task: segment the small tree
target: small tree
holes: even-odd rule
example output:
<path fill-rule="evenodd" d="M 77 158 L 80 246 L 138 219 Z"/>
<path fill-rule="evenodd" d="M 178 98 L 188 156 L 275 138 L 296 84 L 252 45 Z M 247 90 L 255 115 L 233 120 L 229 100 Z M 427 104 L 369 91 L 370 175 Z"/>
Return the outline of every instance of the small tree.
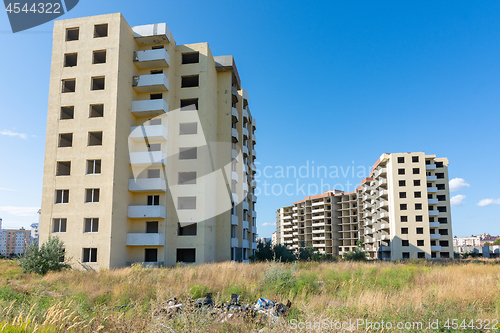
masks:
<path fill-rule="evenodd" d="M 356 242 L 357 247 L 353 251 L 345 252 L 343 255 L 343 259 L 347 260 L 358 261 L 365 261 L 367 260 L 366 253 L 361 248 L 363 242 L 362 238 Z"/>
<path fill-rule="evenodd" d="M 493 245 L 500 245 L 500 238 L 496 239 L 493 243 Z"/>
<path fill-rule="evenodd" d="M 31 272 L 43 275 L 50 271 L 58 271 L 70 267 L 70 265 L 66 264 L 64 259 L 65 251 L 64 243 L 57 237 L 49 237 L 48 241 L 44 243 L 39 248 L 33 243 L 27 250 L 25 254 L 20 257 L 20 266 L 24 272 Z"/>

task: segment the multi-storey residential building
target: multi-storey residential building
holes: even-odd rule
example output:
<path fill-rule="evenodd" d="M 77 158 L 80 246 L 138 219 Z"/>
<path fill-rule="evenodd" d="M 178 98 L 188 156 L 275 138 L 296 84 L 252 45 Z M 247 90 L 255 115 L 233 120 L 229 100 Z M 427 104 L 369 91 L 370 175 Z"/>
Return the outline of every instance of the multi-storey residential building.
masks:
<path fill-rule="evenodd" d="M 31 243 L 31 232 L 22 228 L 18 230 L 14 229 L 0 229 L 0 254 L 4 256 L 10 256 L 19 255 L 24 253 Z"/>
<path fill-rule="evenodd" d="M 55 21 L 48 113 L 42 211 L 40 225 L 40 241 L 44 243 L 50 235 L 59 237 L 66 243 L 66 251 L 75 267 L 108 268 L 140 262 L 156 265 L 173 265 L 178 262 L 199 263 L 230 260 L 245 261 L 256 248 L 255 167 L 256 122 L 250 113 L 248 95 L 242 87 L 233 56 L 214 57 L 207 43 L 177 45 L 165 23 L 130 28 L 121 13 Z"/>
<path fill-rule="evenodd" d="M 277 213 L 277 231 L 278 243 L 286 245 L 293 249 L 311 245 L 321 252 L 336 255 L 340 255 L 354 248 L 358 240 L 362 240 L 364 249 L 370 259 L 394 260 L 410 258 L 453 258 L 453 248 L 448 181 L 448 160 L 420 152 L 412 153 L 383 154 L 373 167 L 370 177 L 363 180 L 360 187 L 349 193 L 330 191 L 307 198 L 290 206 L 280 208 Z"/>

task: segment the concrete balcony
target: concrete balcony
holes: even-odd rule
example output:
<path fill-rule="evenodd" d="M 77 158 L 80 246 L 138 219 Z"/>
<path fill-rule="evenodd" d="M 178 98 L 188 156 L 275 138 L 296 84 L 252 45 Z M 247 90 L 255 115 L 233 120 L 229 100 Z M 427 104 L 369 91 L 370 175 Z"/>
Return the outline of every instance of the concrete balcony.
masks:
<path fill-rule="evenodd" d="M 439 234 L 430 234 L 430 239 L 433 240 L 439 240 L 441 239 L 441 235 Z"/>
<path fill-rule="evenodd" d="M 427 164 L 426 166 L 426 170 L 430 171 L 431 170 L 435 170 L 436 168 L 436 164 Z"/>
<path fill-rule="evenodd" d="M 166 180 L 159 178 L 140 178 L 138 179 L 129 179 L 129 185 L 128 189 L 132 192 L 166 192 Z"/>
<path fill-rule="evenodd" d="M 161 115 L 167 113 L 169 107 L 167 102 L 163 99 L 158 99 L 154 100 L 149 100 L 133 101 L 131 111 L 135 116 L 140 117 L 151 117 Z"/>
<path fill-rule="evenodd" d="M 438 199 L 428 199 L 428 204 L 432 204 L 433 205 L 438 204 Z"/>
<path fill-rule="evenodd" d="M 439 215 L 439 211 L 437 210 L 429 210 L 429 216 L 437 216 Z"/>
<path fill-rule="evenodd" d="M 243 223 L 243 229 L 247 229 L 248 231 L 249 227 L 249 222 L 244 220 Z"/>
<path fill-rule="evenodd" d="M 152 74 L 148 75 L 134 76 L 133 81 L 133 87 L 135 91 L 141 93 L 146 92 L 167 91 L 169 88 L 169 82 L 167 77 L 162 73 L 158 74 Z"/>
<path fill-rule="evenodd" d="M 126 245 L 129 246 L 164 246 L 165 240 L 165 235 L 162 233 L 128 233 L 126 239 Z"/>
<path fill-rule="evenodd" d="M 391 251 L 391 248 L 388 246 L 380 246 L 378 250 L 384 252 Z"/>
<path fill-rule="evenodd" d="M 232 197 L 232 201 L 236 203 L 239 202 L 239 196 L 235 193 L 231 193 Z"/>
<path fill-rule="evenodd" d="M 389 217 L 389 213 L 384 212 L 382 213 L 381 213 L 379 217 L 384 219 L 388 219 Z"/>
<path fill-rule="evenodd" d="M 385 168 L 380 168 L 382 169 L 378 169 L 375 173 L 375 177 L 380 177 L 378 176 L 385 175 L 387 173 L 387 169 Z"/>
<path fill-rule="evenodd" d="M 243 210 L 247 210 L 248 212 L 249 208 L 249 203 L 247 201 L 243 201 L 243 206 L 242 204 Z M 290 218 L 291 220 L 291 217 L 287 217 L 285 218 Z"/>
<path fill-rule="evenodd" d="M 165 218 L 165 206 L 160 206 L 162 205 L 153 206 L 146 205 L 142 206 L 128 206 L 128 215 L 127 213 L 128 218 Z"/>
<path fill-rule="evenodd" d="M 256 155 L 256 150 L 254 149 L 252 149 L 252 155 L 254 158 L 258 155 Z"/>
<path fill-rule="evenodd" d="M 312 216 L 312 220 L 320 220 L 325 218 L 325 215 L 319 215 L 315 216 Z"/>
<path fill-rule="evenodd" d="M 382 223 L 379 228 L 380 229 L 389 229 L 390 227 L 391 226 L 387 223 Z"/>
<path fill-rule="evenodd" d="M 426 179 L 428 182 L 432 182 L 437 180 L 437 176 L 427 176 Z"/>
<path fill-rule="evenodd" d="M 381 186 L 386 186 L 387 184 L 387 180 L 385 179 L 381 179 L 375 182 L 375 187 L 377 188 Z"/>
<path fill-rule="evenodd" d="M 254 188 L 258 187 L 257 186 L 257 184 L 256 180 L 252 180 L 251 182 L 251 186 Z"/>
<path fill-rule="evenodd" d="M 318 234 L 325 233 L 325 230 L 323 229 L 313 229 L 312 232 L 314 234 Z"/>
<path fill-rule="evenodd" d="M 389 240 L 390 238 L 390 236 L 388 235 L 381 235 L 380 238 L 382 240 Z"/>
<path fill-rule="evenodd" d="M 238 161 L 239 157 L 238 159 L 239 156 L 238 151 L 236 149 L 232 149 L 231 152 L 231 158 L 234 160 Z"/>
<path fill-rule="evenodd" d="M 238 98 L 239 101 L 240 96 L 239 96 L 237 87 L 233 86 L 231 88 L 232 95 L 233 95 Z"/>
<path fill-rule="evenodd" d="M 236 181 L 237 183 L 239 180 L 239 178 L 237 172 L 233 171 L 231 173 L 231 179 Z"/>
<path fill-rule="evenodd" d="M 248 183 L 244 182 L 243 185 L 243 191 L 247 191 L 248 192 L 249 191 L 249 187 Z"/>
<path fill-rule="evenodd" d="M 320 213 L 325 211 L 325 209 L 323 208 L 315 208 L 317 209 L 313 209 L 312 212 L 313 213 Z"/>
<path fill-rule="evenodd" d="M 427 187 L 427 192 L 430 193 L 436 193 L 438 191 L 437 187 Z"/>
<path fill-rule="evenodd" d="M 324 201 L 319 201 L 315 202 L 312 202 L 312 206 L 315 206 L 324 205 Z"/>
<path fill-rule="evenodd" d="M 243 240 L 242 243 L 242 247 L 248 249 L 250 248 L 250 244 L 249 240 Z"/>
<path fill-rule="evenodd" d="M 256 144 L 256 134 L 254 133 L 252 133 L 252 138 L 253 144 Z"/>
<path fill-rule="evenodd" d="M 388 205 L 388 201 L 384 200 L 382 201 L 380 201 L 378 205 L 379 208 L 383 207 L 387 207 Z"/>
<path fill-rule="evenodd" d="M 441 246 L 431 246 L 431 251 L 434 252 L 440 252 L 441 250 Z"/>
<path fill-rule="evenodd" d="M 251 201 L 255 203 L 256 201 L 257 203 L 257 196 L 255 195 L 251 195 Z"/>
<path fill-rule="evenodd" d="M 164 165 L 166 158 L 166 154 L 161 151 L 147 151 L 145 152 L 132 152 L 128 155 L 130 155 L 130 164 L 134 166 L 157 166 Z"/>
<path fill-rule="evenodd" d="M 250 121 L 248 109 L 247 108 L 243 108 L 243 116 L 244 120 L 247 119 L 245 120 Z"/>
<path fill-rule="evenodd" d="M 155 44 L 166 43 L 170 41 L 171 35 L 169 29 L 165 23 L 160 23 L 156 24 L 152 24 L 133 27 L 134 37 L 136 41 L 139 45 L 146 45 Z"/>
<path fill-rule="evenodd" d="M 319 236 L 311 238 L 315 241 L 324 241 L 326 240 L 325 236 Z"/>
<path fill-rule="evenodd" d="M 168 136 L 166 127 L 162 125 L 147 125 L 143 126 L 131 126 L 131 132 L 129 138 L 135 141 L 143 142 L 146 138 L 150 141 L 166 141 Z"/>
<path fill-rule="evenodd" d="M 257 250 L 257 243 L 252 243 L 252 250 Z"/>
<path fill-rule="evenodd" d="M 231 238 L 231 247 L 234 248 L 239 247 L 239 242 L 238 238 Z"/>
<path fill-rule="evenodd" d="M 369 203 L 365 203 L 363 206 L 364 209 L 368 209 L 371 208 L 371 204 Z"/>
<path fill-rule="evenodd" d="M 231 217 L 231 224 L 234 225 L 238 225 L 239 223 L 239 217 L 236 215 L 232 214 Z"/>
<path fill-rule="evenodd" d="M 233 121 L 238 122 L 239 120 L 239 114 L 236 108 L 232 107 L 231 113 L 233 118 Z"/>
<path fill-rule="evenodd" d="M 432 228 L 439 228 L 440 226 L 440 222 L 429 222 L 429 227 Z"/>
<path fill-rule="evenodd" d="M 254 218 L 258 217 L 257 216 L 257 212 L 256 211 L 252 211 L 251 217 Z"/>
<path fill-rule="evenodd" d="M 235 139 L 231 141 L 235 142 L 238 142 L 239 140 L 239 134 L 237 129 L 233 128 L 231 130 L 232 138 Z"/>
<path fill-rule="evenodd" d="M 242 128 L 242 133 L 244 138 L 248 138 L 249 136 L 249 132 L 247 128 L 245 127 Z"/>
<path fill-rule="evenodd" d="M 169 62 L 170 60 L 169 55 L 166 49 L 162 48 L 160 49 L 140 51 L 135 52 L 134 58 L 134 62 L 137 68 L 143 69 L 150 68 L 166 67 L 169 66 Z"/>
<path fill-rule="evenodd" d="M 245 145 L 241 146 L 243 147 L 242 152 L 243 150 L 243 156 L 248 156 L 249 152 L 249 150 L 247 146 Z"/>

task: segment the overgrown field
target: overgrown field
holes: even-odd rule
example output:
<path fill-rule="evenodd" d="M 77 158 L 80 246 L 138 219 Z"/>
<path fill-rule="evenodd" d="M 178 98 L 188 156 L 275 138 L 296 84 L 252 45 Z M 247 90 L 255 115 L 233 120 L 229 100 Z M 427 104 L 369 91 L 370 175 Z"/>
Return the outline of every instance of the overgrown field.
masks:
<path fill-rule="evenodd" d="M 16 261 L 0 260 L 0 329 L 4 332 L 81 332 L 250 332 L 339 331 L 340 323 L 359 320 L 375 323 L 391 323 L 393 328 L 385 331 L 423 332 L 490 331 L 484 328 L 478 329 L 480 321 L 467 328 L 471 320 L 482 320 L 482 325 L 500 318 L 500 261 L 400 262 L 371 262 L 301 263 L 293 264 L 267 263 L 246 264 L 224 263 L 158 269 L 150 269 L 137 266 L 101 272 L 68 271 L 41 276 L 21 273 Z M 272 323 L 263 318 L 234 318 L 223 323 L 205 310 L 194 310 L 170 319 L 153 315 L 154 311 L 162 307 L 164 301 L 174 296 L 183 301 L 204 296 L 208 292 L 212 292 L 215 304 L 228 303 L 232 293 L 240 294 L 242 304 L 253 303 L 261 297 L 286 303 L 288 299 L 294 304 L 284 320 Z M 466 321 L 466 325 L 453 329 L 451 320 L 449 328 L 444 328 L 447 319 L 457 319 L 457 326 Z M 398 322 L 407 323 L 422 322 L 422 327 L 412 324 L 401 330 L 395 328 Z M 438 320 L 439 330 L 430 329 L 428 323 Z M 359 326 L 357 331 L 383 331 L 363 326 Z M 294 329 L 301 322 L 305 329 Z"/>

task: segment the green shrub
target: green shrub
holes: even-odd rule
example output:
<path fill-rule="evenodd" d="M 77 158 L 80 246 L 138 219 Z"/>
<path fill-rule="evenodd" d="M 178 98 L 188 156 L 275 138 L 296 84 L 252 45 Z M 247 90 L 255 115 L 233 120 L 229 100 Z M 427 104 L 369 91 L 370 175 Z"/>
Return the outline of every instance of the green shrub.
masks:
<path fill-rule="evenodd" d="M 208 292 L 209 292 L 209 288 L 207 286 L 200 284 L 194 284 L 189 288 L 190 290 L 191 297 L 194 299 L 205 297 Z"/>
<path fill-rule="evenodd" d="M 65 252 L 64 243 L 56 237 L 49 237 L 48 241 L 40 246 L 39 250 L 35 243 L 29 247 L 24 255 L 21 256 L 19 265 L 23 270 L 25 272 L 30 272 L 44 275 L 45 274 L 50 271 L 58 271 L 71 267 L 63 261 Z"/>
<path fill-rule="evenodd" d="M 269 290 L 274 292 L 278 294 L 284 295 L 288 294 L 293 289 L 295 285 L 296 279 L 295 275 L 296 265 L 294 264 L 288 268 L 288 266 L 280 263 L 276 263 L 272 262 L 264 272 L 263 279 L 261 284 L 263 287 L 264 291 Z"/>

